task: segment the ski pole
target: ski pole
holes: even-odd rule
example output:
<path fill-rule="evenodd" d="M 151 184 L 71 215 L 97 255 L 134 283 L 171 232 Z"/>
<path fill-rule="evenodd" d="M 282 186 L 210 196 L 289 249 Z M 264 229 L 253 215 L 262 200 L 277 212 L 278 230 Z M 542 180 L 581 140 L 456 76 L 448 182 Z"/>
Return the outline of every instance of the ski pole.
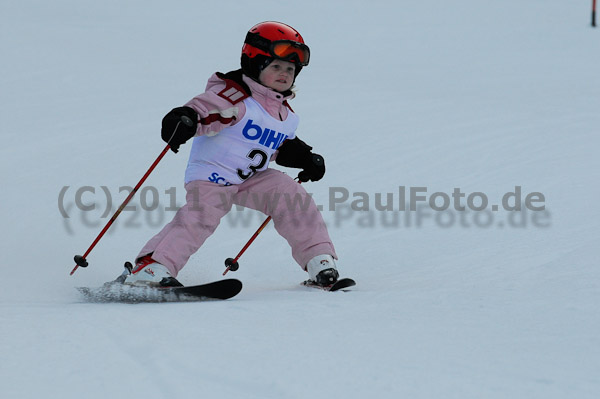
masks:
<path fill-rule="evenodd" d="M 79 267 L 87 267 L 88 265 L 86 258 L 99 241 L 104 235 L 136 193 L 170 148 L 170 144 L 167 144 L 160 154 L 137 184 L 98 235 L 83 255 L 75 255 L 74 260 L 76 264 L 69 275 L 73 275 Z M 192 120 L 186 116 L 182 116 L 175 128 L 172 137 L 174 136 L 180 123 L 184 123 L 188 127 L 194 126 Z"/>
<path fill-rule="evenodd" d="M 592 27 L 596 27 L 596 0 L 593 0 L 592 3 L 592 21 L 591 23 Z"/>
<path fill-rule="evenodd" d="M 237 271 L 239 268 L 238 260 L 246 250 L 252 243 L 267 225 L 273 217 L 269 216 L 266 219 L 257 230 L 250 239 L 244 246 L 235 258 L 228 258 L 225 260 L 225 264 L 227 267 L 224 272 L 223 277 L 229 271 Z"/>
<path fill-rule="evenodd" d="M 226 268 L 224 272 L 223 271 L 223 276 L 227 274 L 227 272 L 232 271 L 236 271 L 239 269 L 239 265 L 238 261 L 241 256 L 253 242 L 262 231 L 268 224 L 271 221 L 272 217 L 268 216 L 265 220 L 240 251 L 235 258 L 227 258 L 225 261 Z M 301 185 L 301 180 L 297 182 Z"/>

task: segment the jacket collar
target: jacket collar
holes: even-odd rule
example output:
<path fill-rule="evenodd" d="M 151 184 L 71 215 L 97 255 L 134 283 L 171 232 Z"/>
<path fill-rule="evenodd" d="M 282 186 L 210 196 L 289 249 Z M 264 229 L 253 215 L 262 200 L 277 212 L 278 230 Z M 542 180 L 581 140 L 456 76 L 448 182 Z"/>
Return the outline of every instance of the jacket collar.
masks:
<path fill-rule="evenodd" d="M 243 82 L 247 84 L 251 91 L 251 95 L 260 102 L 262 103 L 263 101 L 267 103 L 276 102 L 281 104 L 285 101 L 293 99 L 295 95 L 291 90 L 281 93 L 274 90 L 265 86 L 254 80 L 245 75 L 242 75 Z"/>

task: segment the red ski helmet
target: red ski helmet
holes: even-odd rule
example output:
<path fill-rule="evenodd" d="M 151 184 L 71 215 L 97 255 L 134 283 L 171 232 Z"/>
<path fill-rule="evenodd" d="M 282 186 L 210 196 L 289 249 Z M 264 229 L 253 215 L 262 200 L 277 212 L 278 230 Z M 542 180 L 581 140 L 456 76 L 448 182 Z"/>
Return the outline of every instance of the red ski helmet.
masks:
<path fill-rule="evenodd" d="M 258 81 L 258 77 L 263 69 L 274 59 L 280 59 L 286 61 L 292 62 L 296 65 L 295 74 L 296 78 L 303 66 L 309 65 L 310 51 L 299 32 L 290 26 L 280 22 L 268 21 L 257 24 L 252 27 L 247 33 L 242 50 L 241 61 L 242 71 L 251 78 Z"/>

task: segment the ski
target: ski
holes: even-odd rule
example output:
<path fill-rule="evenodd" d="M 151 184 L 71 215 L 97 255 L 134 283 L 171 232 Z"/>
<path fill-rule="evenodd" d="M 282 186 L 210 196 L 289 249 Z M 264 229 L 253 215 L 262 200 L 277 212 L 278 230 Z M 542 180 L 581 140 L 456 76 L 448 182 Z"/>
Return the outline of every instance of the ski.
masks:
<path fill-rule="evenodd" d="M 93 288 L 87 287 L 76 287 L 87 302 L 106 303 L 111 302 L 134 303 L 184 302 L 216 300 L 223 300 L 231 298 L 238 294 L 242 288 L 242 282 L 236 279 L 227 279 L 199 285 L 161 288 L 163 287 L 139 286 L 124 284 L 119 278 L 112 282 L 105 283 L 102 287 Z"/>
<path fill-rule="evenodd" d="M 321 286 L 317 284 L 311 280 L 307 280 L 301 283 L 306 287 L 322 289 L 323 290 L 332 292 L 341 290 L 344 291 L 349 291 L 345 289 L 356 285 L 356 283 L 353 279 L 349 278 L 343 278 L 338 280 L 334 284 L 327 286 Z"/>

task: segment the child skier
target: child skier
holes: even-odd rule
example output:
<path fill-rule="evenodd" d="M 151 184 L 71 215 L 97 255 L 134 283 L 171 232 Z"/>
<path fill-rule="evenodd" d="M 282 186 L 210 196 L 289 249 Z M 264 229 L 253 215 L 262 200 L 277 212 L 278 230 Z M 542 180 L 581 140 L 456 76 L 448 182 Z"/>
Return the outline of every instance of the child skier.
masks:
<path fill-rule="evenodd" d="M 337 256 L 320 213 L 314 202 L 301 185 L 286 174 L 267 167 L 271 160 L 282 166 L 302 169 L 297 177 L 301 182 L 321 180 L 326 170 L 322 156 L 311 152 L 312 148 L 295 136 L 299 119 L 286 102 L 295 96 L 291 89 L 302 68 L 308 65 L 310 52 L 301 35 L 290 26 L 277 22 L 264 22 L 256 25 L 248 32 L 242 49 L 241 68 L 224 74 L 217 72 L 209 79 L 205 93 L 198 95 L 184 106 L 173 109 L 163 118 L 161 135 L 174 152 L 178 152 L 179 146 L 194 137 L 185 177 L 186 203 L 166 226 L 144 246 L 138 255 L 132 272 L 127 278 L 126 283 L 164 286 L 181 286 L 175 278 L 191 256 L 217 228 L 221 218 L 229 212 L 234 204 L 258 210 L 272 217 L 277 232 L 286 239 L 291 247 L 293 257 L 314 282 L 323 286 L 332 284 L 339 278 L 335 261 Z M 192 127 L 181 122 L 183 117 L 192 119 Z"/>

